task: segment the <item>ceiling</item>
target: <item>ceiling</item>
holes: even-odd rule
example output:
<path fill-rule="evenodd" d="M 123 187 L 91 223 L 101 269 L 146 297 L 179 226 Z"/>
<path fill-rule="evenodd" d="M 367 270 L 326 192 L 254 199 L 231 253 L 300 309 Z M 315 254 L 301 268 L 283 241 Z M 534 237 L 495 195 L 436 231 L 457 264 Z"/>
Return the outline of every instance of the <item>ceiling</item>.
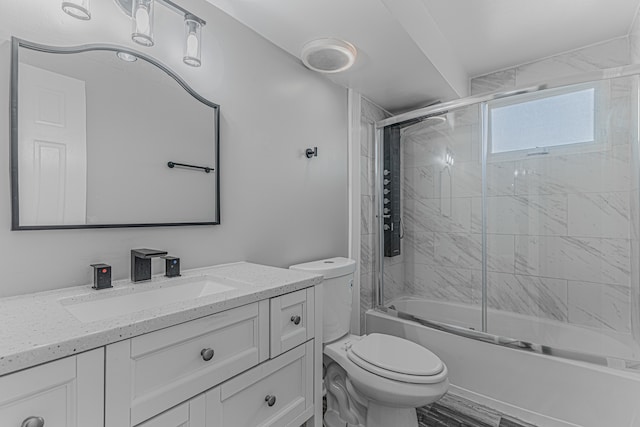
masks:
<path fill-rule="evenodd" d="M 345 72 L 326 76 L 336 83 L 356 90 L 377 104 L 395 113 L 468 95 L 469 78 L 528 62 L 603 41 L 628 35 L 640 0 L 314 0 L 207 0 L 297 58 L 305 43 L 316 38 L 331 37 L 343 39 L 352 43 L 358 48 L 358 58 L 353 68 Z"/>

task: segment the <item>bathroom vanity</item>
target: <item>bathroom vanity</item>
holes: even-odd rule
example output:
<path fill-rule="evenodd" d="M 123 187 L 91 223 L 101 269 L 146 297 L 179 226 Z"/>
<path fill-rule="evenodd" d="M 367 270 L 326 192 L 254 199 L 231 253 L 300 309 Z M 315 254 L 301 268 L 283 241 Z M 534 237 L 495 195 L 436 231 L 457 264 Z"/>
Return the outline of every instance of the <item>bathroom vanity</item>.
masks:
<path fill-rule="evenodd" d="M 0 347 L 0 425 L 21 427 L 52 426 L 61 426 L 230 427 L 322 425 L 321 384 L 321 331 L 322 319 L 321 276 L 247 263 L 236 263 L 188 271 L 176 279 L 157 277 L 146 283 L 116 282 L 113 289 L 97 292 L 86 286 L 2 299 L 0 304 L 3 320 Z"/>

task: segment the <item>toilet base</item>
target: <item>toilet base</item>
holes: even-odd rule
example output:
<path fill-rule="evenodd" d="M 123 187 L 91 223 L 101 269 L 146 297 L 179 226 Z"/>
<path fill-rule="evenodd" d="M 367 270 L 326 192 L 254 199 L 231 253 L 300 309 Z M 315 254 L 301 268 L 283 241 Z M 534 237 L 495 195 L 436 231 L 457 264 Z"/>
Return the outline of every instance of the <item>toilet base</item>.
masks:
<path fill-rule="evenodd" d="M 404 427 L 418 427 L 416 408 L 402 408 L 390 407 L 371 402 L 370 402 L 367 409 L 367 418 L 366 427 L 387 427 L 391 426 Z"/>
<path fill-rule="evenodd" d="M 351 424 L 342 419 L 337 411 L 333 410 L 328 410 L 325 414 L 323 422 L 324 427 L 387 427 L 391 426 L 398 427 L 418 427 L 416 408 L 397 408 L 387 407 L 382 405 L 370 404 L 367 413 L 367 417 L 366 424 Z"/>
<path fill-rule="evenodd" d="M 349 423 L 342 419 L 337 411 L 332 410 L 328 410 L 325 414 L 323 420 L 323 426 L 326 427 L 367 427 L 362 424 L 355 424 Z"/>

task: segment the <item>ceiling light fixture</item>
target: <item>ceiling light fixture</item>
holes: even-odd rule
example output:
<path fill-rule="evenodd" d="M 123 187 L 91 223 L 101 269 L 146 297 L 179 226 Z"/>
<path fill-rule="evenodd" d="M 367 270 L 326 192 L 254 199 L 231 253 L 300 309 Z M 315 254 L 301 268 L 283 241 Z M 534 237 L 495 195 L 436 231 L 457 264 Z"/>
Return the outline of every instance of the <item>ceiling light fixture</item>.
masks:
<path fill-rule="evenodd" d="M 161 4 L 176 13 L 184 16 L 185 36 L 184 43 L 183 62 L 190 66 L 197 67 L 201 66 L 201 47 L 202 41 L 201 32 L 206 22 L 189 11 L 170 0 L 114 0 L 124 13 L 132 19 L 132 30 L 131 37 L 133 41 L 149 48 L 154 45 L 154 13 L 155 3 Z M 90 0 L 64 0 L 61 5 L 64 12 L 78 19 L 89 20 L 91 16 L 89 6 Z M 134 55 L 123 52 L 118 52 L 118 57 L 126 61 L 133 62 L 138 58 Z"/>
<path fill-rule="evenodd" d="M 324 38 L 311 41 L 305 44 L 302 50 L 301 59 L 305 66 L 310 69 L 322 73 L 336 73 L 344 71 L 350 68 L 355 62 L 357 54 L 357 49 L 352 44 L 345 41 L 331 38 Z"/>
<path fill-rule="evenodd" d="M 67 0 L 62 2 L 62 10 L 69 15 L 75 18 L 82 20 L 91 20 L 90 4 L 90 0 Z"/>
<path fill-rule="evenodd" d="M 123 51 L 118 51 L 116 54 L 118 58 L 126 62 L 133 62 L 137 61 L 138 58 L 134 55 Z"/>

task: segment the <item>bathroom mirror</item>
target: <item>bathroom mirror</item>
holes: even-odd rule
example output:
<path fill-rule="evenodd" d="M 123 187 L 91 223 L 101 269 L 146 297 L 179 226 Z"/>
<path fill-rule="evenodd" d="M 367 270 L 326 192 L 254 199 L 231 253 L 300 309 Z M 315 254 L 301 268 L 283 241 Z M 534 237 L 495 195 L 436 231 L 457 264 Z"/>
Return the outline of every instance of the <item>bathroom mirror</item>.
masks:
<path fill-rule="evenodd" d="M 11 140 L 12 230 L 96 228 L 194 225 L 219 224 L 219 106 L 196 93 L 177 75 L 154 59 L 138 52 L 110 45 L 96 45 L 60 48 L 40 45 L 13 38 L 11 65 Z"/>

